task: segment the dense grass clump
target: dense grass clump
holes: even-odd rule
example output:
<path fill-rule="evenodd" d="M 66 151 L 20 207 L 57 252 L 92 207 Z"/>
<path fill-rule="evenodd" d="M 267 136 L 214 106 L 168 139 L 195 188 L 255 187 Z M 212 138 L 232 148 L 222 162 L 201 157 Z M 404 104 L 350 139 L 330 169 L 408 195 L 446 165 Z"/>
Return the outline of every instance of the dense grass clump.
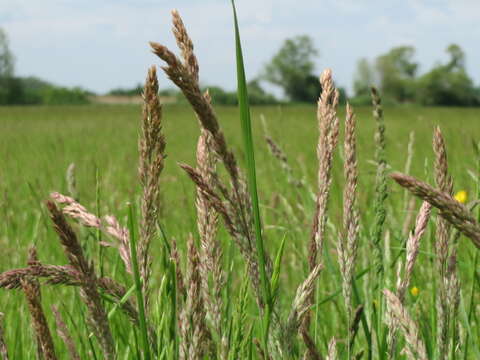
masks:
<path fill-rule="evenodd" d="M 0 355 L 15 359 L 45 358 L 170 359 L 479 359 L 477 267 L 480 230 L 477 200 L 480 189 L 479 118 L 474 109 L 382 108 L 379 94 L 373 89 L 372 108 L 340 108 L 331 70 L 323 71 L 318 106 L 255 107 L 250 113 L 238 25 L 236 32 L 239 108 L 213 108 L 209 94 L 200 90 L 198 62 L 190 38 L 178 13 L 173 11 L 173 32 L 181 53 L 179 57 L 159 43 L 150 43 L 154 52 L 166 64 L 163 69 L 184 94 L 194 112 L 187 106 L 160 104 L 155 66 L 149 69 L 145 85 L 143 114 L 134 106 L 1 108 L 0 152 L 3 225 L 0 233 L 3 255 L 0 279 L 0 309 L 3 315 L 0 337 Z"/>

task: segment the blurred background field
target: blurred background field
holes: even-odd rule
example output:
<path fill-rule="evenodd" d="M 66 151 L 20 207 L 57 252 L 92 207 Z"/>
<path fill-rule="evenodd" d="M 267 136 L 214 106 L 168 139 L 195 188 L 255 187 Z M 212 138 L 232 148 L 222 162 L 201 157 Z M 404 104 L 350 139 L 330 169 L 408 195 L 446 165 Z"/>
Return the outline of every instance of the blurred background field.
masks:
<path fill-rule="evenodd" d="M 42 203 L 52 190 L 67 193 L 66 170 L 71 163 L 75 164 L 79 201 L 93 212 L 97 209 L 103 215 L 113 213 L 126 225 L 127 201 L 138 201 L 140 189 L 137 177 L 137 146 L 141 109 L 138 105 L 91 105 L 87 106 L 0 107 L 0 179 L 2 224 L 0 232 L 1 270 L 25 266 L 28 246 L 36 244 L 41 262 L 64 265 L 66 261 Z M 263 137 L 262 115 L 266 120 L 270 134 L 284 150 L 296 177 L 315 189 L 317 168 L 316 151 L 318 132 L 314 105 L 256 107 L 252 109 L 261 208 L 265 231 L 266 245 L 272 255 L 276 252 L 282 239 L 286 238 L 286 254 L 284 260 L 289 270 L 281 273 L 285 295 L 279 301 L 288 304 L 296 286 L 307 273 L 306 263 L 314 203 L 307 189 L 296 191 L 288 182 L 278 163 L 269 152 Z M 480 112 L 471 108 L 431 108 L 405 106 L 385 108 L 388 171 L 404 170 L 412 130 L 414 134 L 413 153 L 410 173 L 432 184 L 432 131 L 435 125 L 440 125 L 445 135 L 451 172 L 455 180 L 455 190 L 464 189 L 473 197 L 477 184 L 470 174 L 475 172 L 476 158 L 472 143 L 480 133 Z M 161 179 L 162 206 L 160 219 L 169 239 L 175 239 L 183 250 L 188 233 L 196 233 L 196 223 L 193 185 L 176 163 L 185 162 L 194 165 L 194 151 L 199 131 L 197 120 L 190 109 L 183 105 L 165 105 L 163 111 L 163 123 L 168 155 Z M 359 259 L 359 270 L 369 266 L 368 230 L 374 218 L 372 209 L 376 166 L 373 162 L 375 125 L 369 106 L 356 109 L 358 121 L 359 186 L 359 203 L 362 221 L 362 242 Z M 27 358 L 35 352 L 34 343 L 30 341 L 28 317 L 18 315 L 26 310 L 21 292 L 1 291 L 0 308 L 6 315 L 5 323 L 17 325 L 7 328 L 7 341 L 15 358 Z M 407 204 L 404 191 L 390 181 L 389 188 L 387 230 L 391 239 L 390 252 L 399 253 L 404 239 L 400 231 L 407 216 Z M 44 304 L 60 303 L 62 311 L 68 314 L 73 333 L 80 338 L 87 333 L 85 323 L 73 309 L 79 309 L 79 301 L 71 288 L 55 287 L 55 291 L 43 291 Z M 218 107 L 217 112 L 228 141 L 243 164 L 238 114 L 235 107 Z M 342 154 L 340 149 L 335 156 L 330 218 L 332 225 L 341 223 L 343 177 Z M 415 309 L 418 317 L 427 316 L 432 299 L 429 295 L 434 268 L 428 265 L 428 271 L 417 272 L 413 283 L 422 290 Z M 461 238 L 459 266 L 465 290 L 472 285 L 473 246 L 468 239 Z M 339 307 L 342 300 L 335 298 L 322 304 L 321 313 L 328 314 L 320 326 L 325 328 L 324 334 L 334 331 L 345 319 L 327 310 Z M 132 282 L 122 269 L 117 251 L 107 249 L 104 254 L 108 272 L 128 284 Z M 338 289 L 340 278 L 333 266 L 322 277 L 318 296 L 327 298 Z M 97 249 L 93 233 L 77 228 L 87 252 L 95 259 Z M 426 240 L 419 260 L 420 264 L 433 261 L 432 241 Z M 112 331 L 122 339 L 126 319 L 117 316 L 112 322 Z M 335 263 L 334 237 L 330 235 L 327 244 L 328 263 Z M 219 234 L 227 250 L 232 251 L 231 240 L 222 228 Z M 158 287 L 162 275 L 155 260 L 153 286 Z M 154 260 L 161 250 L 161 239 L 157 239 L 151 247 Z M 82 342 L 79 352 L 90 354 L 88 344 Z M 235 254 L 233 263 L 241 270 L 243 262 Z M 129 340 L 123 339 L 120 347 L 127 346 Z M 62 351 L 64 345 L 57 343 L 56 347 Z M 329 339 L 324 338 L 322 343 L 326 346 Z"/>
<path fill-rule="evenodd" d="M 65 174 L 69 164 L 75 163 L 79 200 L 90 209 L 95 206 L 97 174 L 102 203 L 102 212 L 124 213 L 126 202 L 136 198 L 139 190 L 137 175 L 137 145 L 141 108 L 135 105 L 97 106 L 19 107 L 0 107 L 1 210 L 4 215 L 2 247 L 8 255 L 2 263 L 2 267 L 19 266 L 25 254 L 17 251 L 19 247 L 25 248 L 32 239 L 31 234 L 44 228 L 33 229 L 43 201 L 51 191 L 67 192 Z M 410 174 L 432 182 L 432 130 L 435 125 L 440 125 L 445 135 L 449 152 L 450 168 L 455 180 L 456 190 L 464 189 L 471 193 L 475 190 L 473 178 L 469 174 L 475 167 L 475 156 L 472 144 L 476 134 L 480 134 L 480 113 L 477 109 L 459 108 L 386 107 L 385 112 L 389 171 L 404 170 L 410 133 L 414 132 L 413 156 Z M 275 196 L 291 191 L 279 164 L 268 151 L 260 118 L 264 115 L 271 135 L 284 150 L 297 178 L 302 178 L 314 188 L 317 168 L 315 151 L 318 134 L 314 106 L 299 106 L 253 107 L 253 120 L 260 194 L 266 223 L 280 220 L 275 215 Z M 162 178 L 163 216 L 166 229 L 173 235 L 182 237 L 196 228 L 193 202 L 193 186 L 176 162 L 194 163 L 194 150 L 199 131 L 196 117 L 186 105 L 167 105 L 163 113 L 168 156 Z M 358 120 L 358 143 L 360 178 L 360 205 L 365 212 L 369 211 L 375 173 L 373 133 L 375 125 L 369 107 L 356 108 Z M 228 140 L 242 161 L 237 109 L 229 107 L 220 107 L 217 111 Z M 332 211 L 341 212 L 341 193 L 343 177 L 340 151 L 336 157 L 332 195 Z M 403 192 L 391 183 L 392 195 L 389 201 L 403 201 Z M 40 254 L 49 250 L 48 242 L 38 241 Z M 313 202 L 306 203 L 308 215 L 313 212 Z M 270 224 L 282 227 L 281 223 Z"/>
<path fill-rule="evenodd" d="M 375 143 L 373 134 L 383 126 L 372 117 L 371 94 L 373 85 L 380 93 L 385 113 L 387 174 L 398 170 L 434 185 L 433 129 L 439 125 L 445 139 L 450 174 L 468 207 L 480 198 L 480 84 L 477 16 L 480 6 L 467 1 L 420 5 L 414 2 L 362 5 L 352 2 L 304 1 L 301 8 L 293 1 L 242 1 L 239 16 L 245 60 L 235 51 L 229 1 L 206 0 L 201 2 L 182 2 L 180 10 L 192 38 L 201 71 L 198 80 L 193 66 L 180 78 L 194 81 L 198 99 L 207 89 L 226 139 L 244 171 L 252 151 L 242 143 L 242 128 L 238 107 L 240 98 L 250 101 L 262 228 L 265 248 L 272 259 L 285 246 L 279 267 L 280 285 L 273 305 L 275 321 L 295 326 L 276 327 L 282 337 L 296 337 L 298 308 L 292 303 L 297 288 L 312 271 L 310 242 L 319 174 L 317 100 L 323 90 L 318 78 L 323 69 L 332 68 L 334 85 L 339 91 L 340 142 L 334 153 L 331 190 L 326 218 L 325 246 L 319 260 L 324 267 L 316 284 L 315 299 L 304 295 L 314 317 L 310 327 L 311 341 L 286 344 L 292 358 L 311 346 L 326 354 L 331 338 L 338 340 L 339 358 L 404 359 L 401 349 L 410 339 L 388 344 L 384 290 L 396 288 L 409 237 L 421 202 L 388 178 L 385 227 L 382 223 L 382 179 L 382 141 Z M 152 39 L 174 50 L 174 37 L 168 35 L 170 3 L 146 1 L 124 2 L 112 7 L 92 1 L 78 3 L 46 1 L 38 4 L 21 0 L 8 0 L 0 3 L 0 273 L 27 265 L 27 249 L 35 244 L 41 264 L 64 265 L 68 262 L 44 203 L 53 191 L 72 196 L 99 218 L 113 213 L 130 232 L 132 245 L 141 215 L 142 193 L 138 172 L 138 141 L 141 130 L 144 78 L 148 66 L 161 64 L 147 45 Z M 200 238 L 196 208 L 196 188 L 178 164 L 195 165 L 200 125 L 185 96 L 193 92 L 177 89 L 159 69 L 160 89 L 151 87 L 163 105 L 162 132 L 167 142 L 165 165 L 160 177 L 160 205 L 156 222 L 149 254 L 153 260 L 148 321 L 159 337 L 147 339 L 147 332 L 118 310 L 119 299 L 133 301 L 133 283 L 116 248 L 99 246 L 109 235 L 69 220 L 98 276 L 108 276 L 132 291 L 115 299 L 100 289 L 119 360 L 148 358 L 149 341 L 160 359 L 175 358 L 179 346 L 194 345 L 181 330 L 195 289 L 192 252 L 186 250 L 189 237 L 199 246 Z M 451 254 L 458 238 L 458 259 L 453 254 L 447 268 L 454 276 L 457 259 L 460 286 L 445 277 L 446 259 L 442 262 L 437 210 L 433 211 L 403 303 L 417 326 L 430 360 L 480 359 L 480 296 L 479 253 L 468 237 L 452 235 Z M 237 359 L 237 350 L 245 357 L 260 358 L 274 336 L 266 331 L 253 292 L 249 291 L 245 257 L 219 220 L 218 238 L 225 281 L 216 296 L 223 297 L 219 326 L 205 342 L 218 346 L 208 357 L 217 359 L 228 331 L 229 360 Z M 81 358 L 101 359 L 106 353 L 89 328 L 87 311 L 74 287 L 50 285 L 42 282 L 42 300 L 59 359 L 68 354 L 49 308 L 56 304 L 70 330 Z M 10 359 L 34 359 L 38 350 L 23 291 L 7 290 L 0 283 L 0 319 Z M 358 238 L 355 233 L 355 210 L 343 215 L 344 163 L 353 170 L 355 155 L 343 160 L 345 104 L 348 99 L 357 117 L 358 201 L 360 217 Z M 348 239 L 353 250 L 348 261 L 355 262 L 355 239 L 359 243 L 357 263 L 353 267 L 354 280 L 341 269 L 342 243 Z M 272 154 L 264 137 L 268 134 L 285 154 L 292 173 Z M 358 335 L 350 326 L 353 320 L 343 301 L 354 293 L 347 306 L 359 305 Z M 212 316 L 198 313 L 190 325 L 212 327 Z M 176 269 L 182 270 L 193 289 L 183 294 Z M 235 73 L 235 53 L 245 67 L 247 80 Z M 217 168 L 220 180 L 229 181 L 222 163 Z M 187 35 L 180 39 L 176 41 L 193 51 Z M 346 235 L 343 221 L 350 217 L 352 227 Z M 445 286 L 452 290 L 447 301 L 441 298 Z M 152 50 L 162 59 L 163 47 L 157 44 Z M 199 282 L 214 284 L 212 273 Z M 67 179 L 67 168 L 75 181 L 73 189 Z M 471 212 L 480 222 L 480 206 Z M 213 297 L 198 296 L 197 301 L 212 301 Z M 264 341 L 255 355 L 255 340 Z M 179 14 L 174 12 L 174 24 L 179 27 Z M 242 208 L 238 223 L 246 222 Z M 351 293 L 341 292 L 347 281 Z M 248 223 L 246 239 L 254 232 Z"/>

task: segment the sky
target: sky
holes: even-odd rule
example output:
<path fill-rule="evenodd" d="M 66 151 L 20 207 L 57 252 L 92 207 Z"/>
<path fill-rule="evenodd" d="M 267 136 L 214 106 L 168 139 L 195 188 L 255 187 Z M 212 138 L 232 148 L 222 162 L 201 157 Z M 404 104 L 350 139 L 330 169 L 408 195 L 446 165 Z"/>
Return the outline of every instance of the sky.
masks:
<path fill-rule="evenodd" d="M 233 91 L 236 85 L 232 16 L 230 0 L 0 0 L 0 26 L 8 33 L 11 51 L 16 55 L 16 74 L 23 76 L 33 75 L 63 86 L 79 86 L 100 93 L 119 87 L 132 87 L 144 80 L 149 65 L 161 65 L 161 61 L 150 52 L 148 41 L 161 42 L 176 51 L 170 24 L 170 11 L 175 8 L 179 11 L 193 40 L 200 65 L 200 78 L 203 85 L 218 85 Z M 446 61 L 445 47 L 454 42 L 460 45 L 467 55 L 467 70 L 477 85 L 480 84 L 480 1 L 475 0 L 268 0 L 236 0 L 244 53 L 247 78 L 251 79 L 259 74 L 286 38 L 306 34 L 312 37 L 319 52 L 315 69 L 318 74 L 326 67 L 332 68 L 337 85 L 351 89 L 356 63 L 361 56 L 372 59 L 396 46 L 412 45 L 417 49 L 415 60 L 420 63 L 420 73 L 427 71 L 436 63 Z M 173 85 L 162 75 L 160 79 L 160 88 L 169 88 Z"/>

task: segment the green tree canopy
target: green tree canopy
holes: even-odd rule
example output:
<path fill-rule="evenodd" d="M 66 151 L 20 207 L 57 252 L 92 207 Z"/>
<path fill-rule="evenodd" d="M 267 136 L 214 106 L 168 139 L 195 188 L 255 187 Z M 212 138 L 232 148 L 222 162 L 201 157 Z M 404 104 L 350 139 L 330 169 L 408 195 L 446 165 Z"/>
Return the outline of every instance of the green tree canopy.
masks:
<path fill-rule="evenodd" d="M 6 32 L 0 27 L 0 77 L 4 78 L 13 76 L 14 70 L 14 57 L 11 51 L 10 51 L 8 38 Z"/>
<path fill-rule="evenodd" d="M 12 52 L 10 51 L 8 39 L 6 32 L 0 27 L 0 104 L 6 104 L 11 102 L 12 98 L 19 90 L 18 82 L 13 79 L 14 67 L 14 58 Z"/>
<path fill-rule="evenodd" d="M 413 61 L 415 50 L 413 46 L 400 46 L 392 49 L 387 53 L 376 58 L 375 66 L 379 79 L 380 88 L 385 96 L 400 102 L 412 101 L 415 96 L 415 76 L 419 65 Z"/>
<path fill-rule="evenodd" d="M 309 36 L 303 35 L 290 39 L 286 39 L 278 52 L 265 67 L 263 78 L 271 83 L 281 87 L 290 100 L 295 101 L 314 101 L 318 98 L 320 91 L 320 86 L 318 77 L 313 74 L 314 68 L 314 58 L 319 54 L 313 43 L 313 41 Z"/>
<path fill-rule="evenodd" d="M 453 70 L 458 70 L 465 69 L 465 54 L 464 52 L 459 45 L 455 44 L 452 44 L 447 47 L 446 51 L 450 56 L 450 60 L 447 65 L 448 69 Z"/>
<path fill-rule="evenodd" d="M 354 76 L 353 89 L 356 96 L 370 96 L 370 90 L 371 86 L 375 83 L 375 70 L 370 63 L 367 58 L 362 58 L 358 60 L 356 67 L 356 71 Z"/>
<path fill-rule="evenodd" d="M 421 103 L 425 105 L 467 106 L 476 105 L 480 104 L 480 100 L 478 97 L 478 92 L 475 88 L 472 80 L 465 71 L 465 55 L 462 49 L 456 44 L 451 44 L 446 50 L 450 57 L 449 61 L 445 64 L 436 65 L 432 70 L 421 77 L 418 82 L 418 98 Z"/>

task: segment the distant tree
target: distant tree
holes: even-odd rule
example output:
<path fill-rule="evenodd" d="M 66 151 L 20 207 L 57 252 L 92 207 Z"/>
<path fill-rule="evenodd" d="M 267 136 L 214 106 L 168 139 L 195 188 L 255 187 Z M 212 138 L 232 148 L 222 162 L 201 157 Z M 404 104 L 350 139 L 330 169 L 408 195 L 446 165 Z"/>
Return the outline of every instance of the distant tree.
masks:
<path fill-rule="evenodd" d="M 357 63 L 356 67 L 356 71 L 354 77 L 353 88 L 355 96 L 369 96 L 371 87 L 375 82 L 375 70 L 369 61 L 365 58 L 361 58 Z"/>
<path fill-rule="evenodd" d="M 313 41 L 309 36 L 304 35 L 285 40 L 279 51 L 265 67 L 263 78 L 271 83 L 281 87 L 290 100 L 294 101 L 309 102 L 315 101 L 318 97 L 320 92 L 320 85 L 317 76 L 313 75 L 314 65 L 314 58 L 318 55 L 318 51 L 314 46 Z"/>
<path fill-rule="evenodd" d="M 421 77 L 418 82 L 418 98 L 421 103 L 425 105 L 465 106 L 475 105 L 480 104 L 478 90 L 475 88 L 472 80 L 468 75 L 465 69 L 465 55 L 462 49 L 456 44 L 451 44 L 445 51 L 451 56 L 447 64 L 435 66 L 432 70 Z"/>
<path fill-rule="evenodd" d="M 31 105 L 36 104 L 41 104 L 43 101 L 44 93 L 48 91 L 51 88 L 55 86 L 48 82 L 33 76 L 31 77 L 24 77 L 20 79 L 22 83 L 23 91 L 23 99 L 22 103 Z"/>
<path fill-rule="evenodd" d="M 108 92 L 108 95 L 121 96 L 137 96 L 142 94 L 143 92 L 143 85 L 139 82 L 135 87 L 131 88 L 115 88 Z"/>
<path fill-rule="evenodd" d="M 0 104 L 6 104 L 11 103 L 13 97 L 19 90 L 18 86 L 18 82 L 14 81 L 13 77 L 14 71 L 14 57 L 11 51 L 10 51 L 8 39 L 6 32 L 0 27 Z M 12 90 L 14 90 L 12 94 Z"/>
<path fill-rule="evenodd" d="M 42 103 L 48 105 L 78 105 L 87 104 L 90 102 L 89 97 L 91 93 L 82 89 L 78 87 L 71 88 L 71 89 L 63 87 L 51 87 L 42 92 Z"/>
<path fill-rule="evenodd" d="M 11 51 L 10 51 L 8 38 L 6 32 L 0 27 L 0 77 L 4 78 L 13 76 L 14 72 L 14 63 L 15 59 Z"/>
<path fill-rule="evenodd" d="M 455 44 L 451 44 L 447 47 L 446 51 L 450 56 L 450 60 L 447 65 L 448 70 L 453 70 L 457 69 L 457 70 L 466 68 L 465 67 L 465 54 L 464 52 L 459 45 Z"/>
<path fill-rule="evenodd" d="M 261 105 L 274 104 L 278 102 L 276 98 L 272 95 L 267 92 L 262 88 L 260 84 L 259 79 L 255 79 L 247 83 L 247 88 L 249 100 L 250 105 Z M 213 86 L 207 88 L 213 103 L 219 105 L 238 105 L 238 95 L 236 91 L 227 91 L 217 86 Z"/>
<path fill-rule="evenodd" d="M 238 102 L 238 100 L 236 92 L 230 92 L 226 91 L 220 87 L 216 86 L 212 86 L 207 88 L 213 104 L 218 105 L 236 105 Z"/>
<path fill-rule="evenodd" d="M 271 94 L 266 91 L 260 84 L 260 79 L 256 78 L 247 83 L 247 87 L 250 105 L 261 105 L 274 104 L 278 102 L 276 98 Z"/>
<path fill-rule="evenodd" d="M 410 46 L 401 46 L 392 49 L 386 54 L 377 57 L 375 67 L 378 74 L 380 86 L 384 96 L 400 102 L 405 102 L 414 100 L 415 94 L 415 76 L 418 69 L 418 64 L 412 60 L 415 53 L 414 47 Z"/>

